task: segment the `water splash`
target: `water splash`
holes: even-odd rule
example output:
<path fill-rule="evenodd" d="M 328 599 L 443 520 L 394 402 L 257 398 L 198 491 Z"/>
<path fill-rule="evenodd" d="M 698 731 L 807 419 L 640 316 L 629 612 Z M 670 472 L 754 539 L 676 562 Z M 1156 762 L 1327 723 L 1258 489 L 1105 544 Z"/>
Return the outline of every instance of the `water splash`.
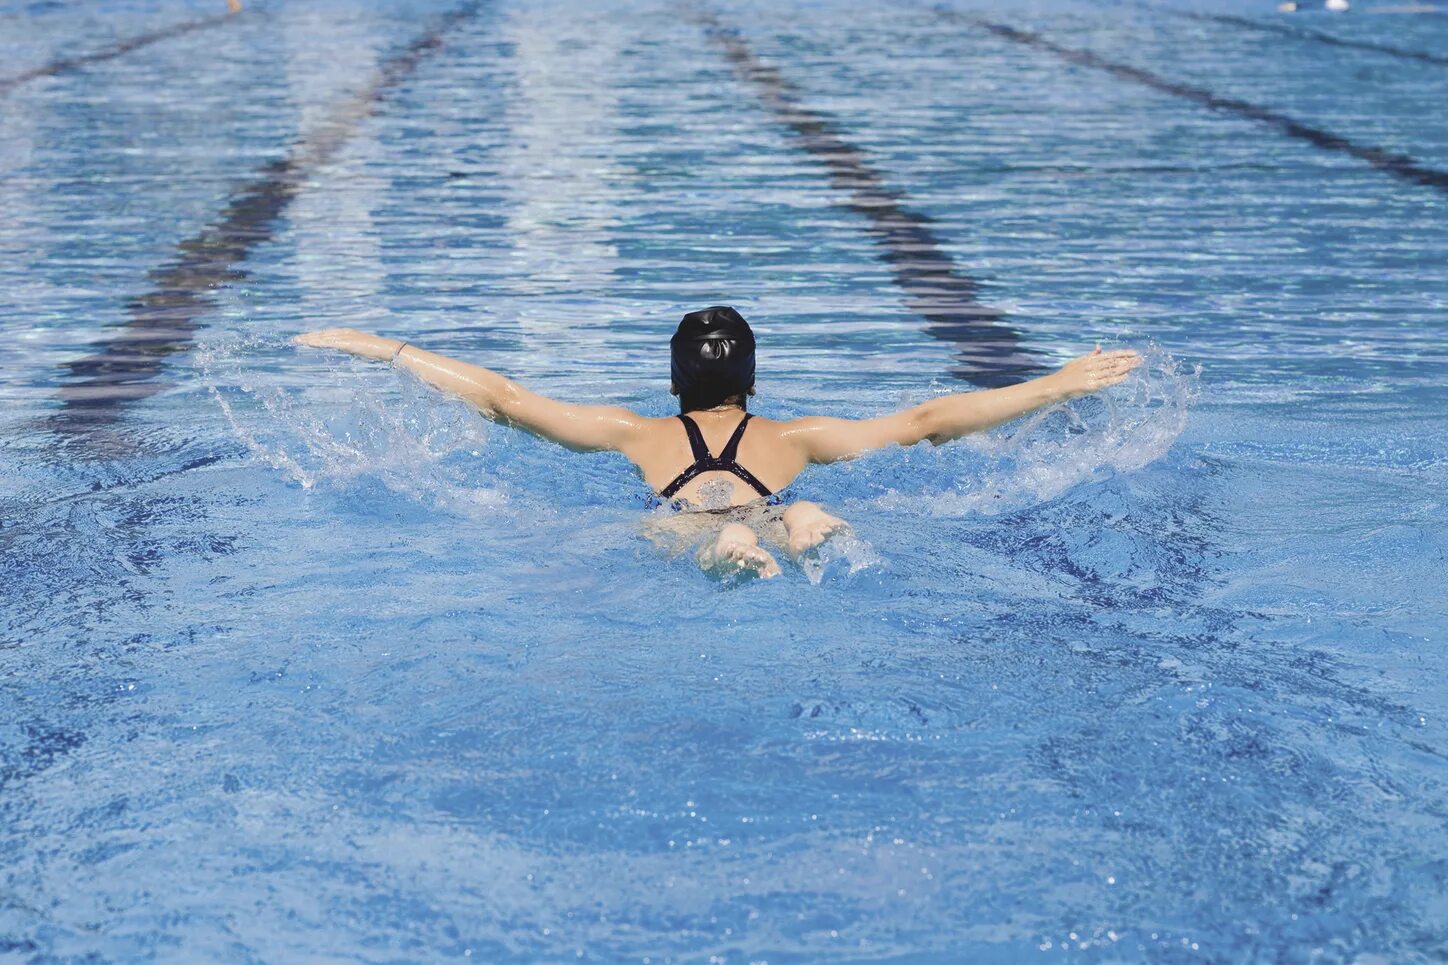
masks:
<path fill-rule="evenodd" d="M 671 558 L 693 557 L 729 523 L 741 523 L 757 534 L 763 547 L 777 558 L 786 574 L 792 571 L 791 560 L 812 584 L 819 585 L 826 580 L 845 579 L 863 570 L 881 565 L 882 561 L 869 542 L 850 529 L 838 532 L 793 561 L 788 549 L 788 534 L 782 520 L 784 506 L 756 501 L 721 511 L 676 510 L 668 506 L 660 507 L 644 518 L 640 532 L 658 551 Z M 736 576 L 723 581 L 731 585 L 750 581 Z"/>
<path fill-rule="evenodd" d="M 884 562 L 870 543 L 851 530 L 845 530 L 831 536 L 818 546 L 803 554 L 798 561 L 800 568 L 812 584 L 819 586 L 825 579 L 848 578 L 863 570 L 880 566 Z"/>
<path fill-rule="evenodd" d="M 1201 367 L 1185 368 L 1163 349 L 1152 344 L 1142 353 L 1146 361 L 1124 383 L 1103 393 L 1052 406 L 1033 415 L 1008 434 L 987 433 L 962 440 L 961 447 L 976 457 L 963 460 L 947 446 L 939 450 L 939 458 L 961 461 L 956 483 L 945 491 L 920 493 L 891 492 L 875 501 L 877 505 L 904 508 L 913 505 L 934 516 L 1008 513 L 1051 500 L 1082 483 L 1105 478 L 1113 473 L 1135 471 L 1164 456 L 1185 427 L 1189 406 L 1196 396 Z"/>
<path fill-rule="evenodd" d="M 723 510 L 731 506 L 734 489 L 734 485 L 731 481 L 723 479 L 717 479 L 703 483 L 699 487 L 698 492 L 700 507 L 706 510 Z"/>
<path fill-rule="evenodd" d="M 308 489 L 324 486 L 346 488 L 362 480 L 374 480 L 417 501 L 466 515 L 498 506 L 506 500 L 500 489 L 479 484 L 472 461 L 488 442 L 488 425 L 463 403 L 448 400 L 401 373 L 383 373 L 376 365 L 344 360 L 329 371 L 326 385 L 287 385 L 282 375 L 265 367 L 269 356 L 293 351 L 290 344 L 275 338 L 233 336 L 199 346 L 195 357 L 204 381 L 236 435 L 256 457 Z"/>

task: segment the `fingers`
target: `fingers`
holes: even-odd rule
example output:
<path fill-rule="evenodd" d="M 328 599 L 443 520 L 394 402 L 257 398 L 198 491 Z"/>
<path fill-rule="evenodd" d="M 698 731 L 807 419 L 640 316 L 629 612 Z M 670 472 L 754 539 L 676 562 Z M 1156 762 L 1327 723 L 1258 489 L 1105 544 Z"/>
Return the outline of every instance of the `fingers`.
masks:
<path fill-rule="evenodd" d="M 1130 368 L 1124 369 L 1114 369 L 1093 373 L 1089 380 L 1092 390 L 1113 386 L 1125 381 L 1130 373 Z"/>
<path fill-rule="evenodd" d="M 345 328 L 328 328 L 299 334 L 292 339 L 293 343 L 318 347 L 326 347 L 359 334 L 356 330 Z"/>
<path fill-rule="evenodd" d="M 1130 372 L 1142 364 L 1145 360 L 1134 350 L 1114 350 L 1110 352 L 1101 352 L 1099 350 L 1083 358 L 1087 390 L 1093 392 L 1117 385 L 1126 380 Z"/>
<path fill-rule="evenodd" d="M 764 577 L 778 576 L 782 572 L 778 564 L 769 553 L 756 545 L 736 543 L 730 545 L 725 552 L 726 558 L 737 566 L 752 568 Z"/>
<path fill-rule="evenodd" d="M 1111 372 L 1126 372 L 1139 366 L 1143 360 L 1138 354 L 1128 351 L 1122 351 L 1090 357 L 1090 371 L 1094 373 Z"/>
<path fill-rule="evenodd" d="M 1122 360 L 1134 360 L 1139 363 L 1141 356 L 1136 351 L 1127 349 L 1103 351 L 1098 344 L 1092 351 L 1076 359 L 1075 363 L 1091 366 L 1101 363 Z"/>
<path fill-rule="evenodd" d="M 769 554 L 757 546 L 745 546 L 737 544 L 730 548 L 729 557 L 736 562 L 743 564 L 752 564 L 758 567 L 764 567 L 773 562 Z"/>

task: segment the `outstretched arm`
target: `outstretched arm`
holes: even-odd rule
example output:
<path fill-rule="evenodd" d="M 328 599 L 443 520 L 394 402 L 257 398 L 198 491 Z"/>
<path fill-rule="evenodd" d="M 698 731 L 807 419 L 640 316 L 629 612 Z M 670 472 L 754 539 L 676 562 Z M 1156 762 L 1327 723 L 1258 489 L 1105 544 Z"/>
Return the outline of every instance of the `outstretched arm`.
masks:
<path fill-rule="evenodd" d="M 296 343 L 312 347 L 337 349 L 366 359 L 393 360 L 432 386 L 458 396 L 475 406 L 486 418 L 518 427 L 577 451 L 617 450 L 628 444 L 643 425 L 645 419 L 622 407 L 570 404 L 544 397 L 489 369 L 459 361 L 392 339 L 348 329 L 324 329 L 297 336 Z"/>
<path fill-rule="evenodd" d="M 802 445 L 810 462 L 825 463 L 847 459 L 893 444 L 909 446 L 924 440 L 939 444 L 994 427 L 1044 407 L 1118 384 L 1143 360 L 1135 351 L 1124 350 L 1103 353 L 1098 346 L 1094 352 L 1069 362 L 1057 372 L 1008 387 L 943 396 L 889 416 L 860 420 L 813 417 L 792 421 L 786 436 Z"/>

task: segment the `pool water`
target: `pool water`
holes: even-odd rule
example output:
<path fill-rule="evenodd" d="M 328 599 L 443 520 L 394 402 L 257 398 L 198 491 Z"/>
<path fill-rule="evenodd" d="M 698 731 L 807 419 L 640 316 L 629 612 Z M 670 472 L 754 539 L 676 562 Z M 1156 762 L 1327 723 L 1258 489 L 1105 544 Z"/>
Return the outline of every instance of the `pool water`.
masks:
<path fill-rule="evenodd" d="M 1381 13 L 1270 15 L 1270 5 L 1162 6 L 1055 2 L 987 8 L 920 4 L 269 2 L 228 19 L 204 4 L 133 0 L 102 4 L 0 3 L 0 295 L 0 959 L 236 961 L 1438 961 L 1448 957 L 1448 512 L 1448 199 L 1433 178 L 1448 167 L 1448 16 Z M 337 324 L 379 331 L 493 367 L 549 395 L 668 413 L 666 339 L 684 310 L 735 304 L 760 334 L 758 413 L 867 415 L 1055 366 L 1097 343 L 1142 347 L 1150 364 L 1124 386 L 971 439 L 810 470 L 794 489 L 850 519 L 855 533 L 772 581 L 713 580 L 684 546 L 658 546 L 643 487 L 620 457 L 575 455 L 481 419 L 391 368 L 292 348 L 294 333 Z"/>

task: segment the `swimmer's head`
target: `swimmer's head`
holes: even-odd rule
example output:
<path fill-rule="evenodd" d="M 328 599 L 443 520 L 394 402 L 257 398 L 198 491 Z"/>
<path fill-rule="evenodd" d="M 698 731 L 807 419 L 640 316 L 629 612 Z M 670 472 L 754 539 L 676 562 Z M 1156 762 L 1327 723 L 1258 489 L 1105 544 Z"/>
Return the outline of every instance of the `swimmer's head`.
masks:
<path fill-rule="evenodd" d="M 672 359 L 672 392 L 680 396 L 681 411 L 686 412 L 732 404 L 744 407 L 746 396 L 752 394 L 755 376 L 755 338 L 746 320 L 733 308 L 719 306 L 685 314 L 671 341 Z"/>

